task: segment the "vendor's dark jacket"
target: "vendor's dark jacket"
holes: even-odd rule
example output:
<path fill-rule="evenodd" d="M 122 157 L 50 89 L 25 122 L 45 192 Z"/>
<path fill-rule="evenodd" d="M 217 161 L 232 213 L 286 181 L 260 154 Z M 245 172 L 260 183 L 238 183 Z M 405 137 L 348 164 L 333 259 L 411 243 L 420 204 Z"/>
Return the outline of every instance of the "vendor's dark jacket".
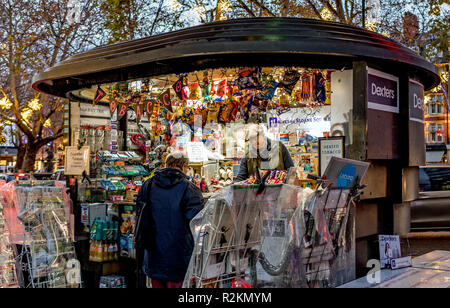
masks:
<path fill-rule="evenodd" d="M 265 155 L 262 158 L 258 151 L 256 157 L 252 158 L 250 157 L 248 148 L 247 148 L 244 156 L 241 160 L 238 174 L 234 182 L 239 182 L 248 179 L 250 175 L 255 174 L 256 166 L 261 169 L 261 161 L 269 161 L 273 157 L 269 155 Z M 276 170 L 288 170 L 295 165 L 294 164 L 289 152 L 285 146 L 282 142 L 273 140 L 267 139 L 267 153 L 278 156 L 278 164 L 269 169 Z M 273 144 L 278 144 L 278 151 L 271 151 Z"/>
<path fill-rule="evenodd" d="M 189 225 L 190 220 L 202 210 L 204 204 L 204 200 L 201 191 L 178 169 L 165 168 L 157 172 L 151 180 L 151 186 L 144 183 L 137 196 L 137 202 L 147 202 L 147 206 L 151 207 L 152 225 L 154 240 L 154 246 L 150 249 L 145 249 L 143 264 L 143 270 L 146 275 L 153 279 L 169 281 L 183 281 L 187 270 L 192 252 L 193 252 L 194 242 Z"/>

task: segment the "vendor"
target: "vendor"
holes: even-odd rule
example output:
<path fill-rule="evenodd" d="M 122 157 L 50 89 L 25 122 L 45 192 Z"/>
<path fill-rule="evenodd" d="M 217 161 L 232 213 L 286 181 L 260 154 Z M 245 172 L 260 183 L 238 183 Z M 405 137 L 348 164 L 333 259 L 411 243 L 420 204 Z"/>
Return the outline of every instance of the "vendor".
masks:
<path fill-rule="evenodd" d="M 240 163 L 239 172 L 234 182 L 239 182 L 248 179 L 251 175 L 256 173 L 256 166 L 261 170 L 289 170 L 289 168 L 295 166 L 289 152 L 282 142 L 269 139 L 266 135 L 265 128 L 261 125 L 252 124 L 248 127 L 245 150 L 245 154 Z"/>

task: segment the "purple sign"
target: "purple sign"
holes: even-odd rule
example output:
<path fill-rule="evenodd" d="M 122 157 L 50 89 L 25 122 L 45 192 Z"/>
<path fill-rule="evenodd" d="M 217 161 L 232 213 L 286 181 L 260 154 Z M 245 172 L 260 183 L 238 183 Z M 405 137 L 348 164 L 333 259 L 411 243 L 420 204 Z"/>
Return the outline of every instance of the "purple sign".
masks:
<path fill-rule="evenodd" d="M 397 77 L 369 68 L 368 69 L 368 108 L 373 109 L 396 113 L 399 113 L 399 100 L 398 96 L 399 90 L 398 85 L 399 85 Z"/>
<path fill-rule="evenodd" d="M 409 79 L 409 108 L 410 112 L 409 116 L 411 121 L 415 121 L 424 124 L 424 111 L 425 107 L 424 100 L 424 89 L 423 85 L 416 81 Z"/>

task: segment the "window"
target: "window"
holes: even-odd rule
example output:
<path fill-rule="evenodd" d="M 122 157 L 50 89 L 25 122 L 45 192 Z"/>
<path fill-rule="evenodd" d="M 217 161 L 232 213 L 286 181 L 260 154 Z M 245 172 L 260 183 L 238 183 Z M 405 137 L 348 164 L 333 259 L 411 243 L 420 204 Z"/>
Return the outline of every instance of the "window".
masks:
<path fill-rule="evenodd" d="M 437 142 L 443 142 L 443 136 L 444 128 L 443 124 L 438 124 L 437 127 Z"/>
<path fill-rule="evenodd" d="M 432 132 L 435 132 L 436 130 L 436 124 L 435 123 L 431 123 L 429 126 L 430 129 L 428 129 Z"/>
<path fill-rule="evenodd" d="M 429 103 L 428 105 L 427 103 L 426 113 L 429 114 L 443 114 L 443 105 L 438 103 Z"/>

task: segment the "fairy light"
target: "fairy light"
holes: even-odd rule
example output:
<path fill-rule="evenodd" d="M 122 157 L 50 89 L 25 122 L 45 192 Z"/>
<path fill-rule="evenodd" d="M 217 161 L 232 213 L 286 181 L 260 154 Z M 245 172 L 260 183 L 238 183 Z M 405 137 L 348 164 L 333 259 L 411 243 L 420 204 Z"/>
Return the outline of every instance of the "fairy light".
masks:
<path fill-rule="evenodd" d="M 33 110 L 29 109 L 25 109 L 21 114 L 22 119 L 27 122 L 28 122 L 31 117 L 33 113 Z"/>
<path fill-rule="evenodd" d="M 10 109 L 12 106 L 13 105 L 11 101 L 5 96 L 6 97 L 3 97 L 0 101 L 0 108 L 6 110 L 6 109 Z"/>
<path fill-rule="evenodd" d="M 42 107 L 42 105 L 40 103 L 38 98 L 37 97 L 28 102 L 28 107 L 34 111 L 37 111 L 41 109 Z"/>
<path fill-rule="evenodd" d="M 51 120 L 49 119 L 47 119 L 44 124 L 44 127 L 49 128 L 51 127 Z"/>
<path fill-rule="evenodd" d="M 169 5 L 172 10 L 176 10 L 180 8 L 181 6 L 181 4 L 176 0 L 171 0 L 169 4 Z"/>
<path fill-rule="evenodd" d="M 333 15 L 332 14 L 328 9 L 329 8 L 324 7 L 323 8 L 320 12 L 320 17 L 321 15 L 322 19 L 328 20 L 332 20 L 333 19 Z"/>

